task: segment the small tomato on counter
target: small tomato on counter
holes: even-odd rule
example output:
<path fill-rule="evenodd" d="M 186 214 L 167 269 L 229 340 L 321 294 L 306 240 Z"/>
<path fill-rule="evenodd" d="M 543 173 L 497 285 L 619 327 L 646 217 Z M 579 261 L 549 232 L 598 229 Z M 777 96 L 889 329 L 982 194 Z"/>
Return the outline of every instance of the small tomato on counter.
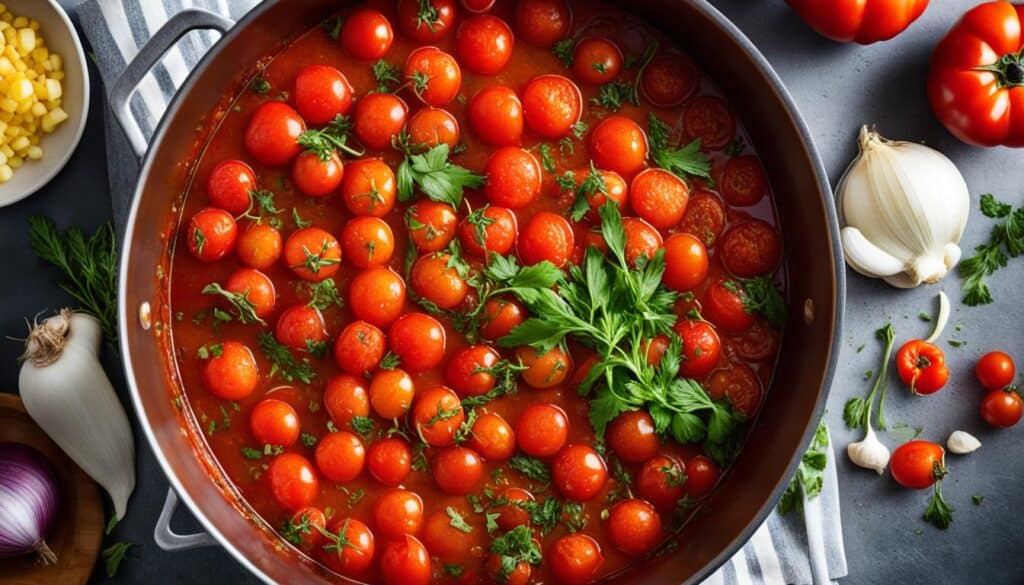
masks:
<path fill-rule="evenodd" d="M 897 352 L 896 365 L 901 380 L 908 385 L 913 393 L 919 395 L 928 395 L 936 392 L 944 386 L 949 376 L 949 371 L 945 363 L 944 352 L 938 347 L 931 343 L 920 340 L 911 340 L 902 346 Z"/>
<path fill-rule="evenodd" d="M 928 0 L 837 0 L 829 2 L 818 0 L 786 0 L 792 9 L 818 33 L 833 40 L 841 42 L 855 42 L 866 45 L 892 38 L 899 34 L 917 19 L 924 12 L 928 5 Z"/>

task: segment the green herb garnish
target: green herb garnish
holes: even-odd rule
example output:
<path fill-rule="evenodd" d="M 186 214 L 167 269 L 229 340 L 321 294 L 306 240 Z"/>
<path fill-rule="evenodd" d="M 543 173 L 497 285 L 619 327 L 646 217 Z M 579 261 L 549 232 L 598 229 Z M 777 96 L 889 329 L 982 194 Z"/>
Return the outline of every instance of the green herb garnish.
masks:
<path fill-rule="evenodd" d="M 457 209 L 461 206 L 464 188 L 478 188 L 484 184 L 485 177 L 449 161 L 450 150 L 448 144 L 440 144 L 420 154 L 416 154 L 407 148 L 405 158 L 400 165 L 397 174 L 398 199 L 402 201 L 411 201 L 414 196 L 414 189 L 417 188 L 432 200 L 448 204 Z"/>
<path fill-rule="evenodd" d="M 683 179 L 695 177 L 711 180 L 710 172 L 711 168 L 710 162 L 701 151 L 700 140 L 695 140 L 676 150 L 671 149 L 669 143 L 669 127 L 653 113 L 648 114 L 648 134 L 651 160 L 655 165 L 672 173 Z"/>
<path fill-rule="evenodd" d="M 778 508 L 779 513 L 784 515 L 795 509 L 802 511 L 804 498 L 809 500 L 819 496 L 823 486 L 823 473 L 826 466 L 829 442 L 827 429 L 824 422 L 820 422 L 809 447 L 802 457 L 795 475 L 788 485 L 779 503 Z"/>

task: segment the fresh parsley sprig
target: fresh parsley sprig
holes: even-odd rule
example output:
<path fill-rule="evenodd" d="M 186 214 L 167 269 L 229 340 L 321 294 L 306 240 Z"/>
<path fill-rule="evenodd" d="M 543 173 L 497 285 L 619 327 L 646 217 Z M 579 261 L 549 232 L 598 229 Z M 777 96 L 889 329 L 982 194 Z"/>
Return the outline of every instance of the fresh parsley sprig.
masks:
<path fill-rule="evenodd" d="M 539 565 L 542 560 L 541 550 L 535 541 L 531 529 L 525 525 L 520 525 L 492 541 L 491 546 L 491 552 L 500 556 L 500 563 L 499 582 L 504 582 L 515 570 L 519 563 L 526 563 L 530 565 Z"/>
<path fill-rule="evenodd" d="M 416 187 L 431 200 L 449 204 L 457 210 L 461 205 L 465 188 L 478 188 L 484 185 L 486 177 L 449 161 L 450 150 L 448 145 L 443 143 L 429 149 L 422 153 L 415 153 L 410 149 L 405 149 L 405 158 L 398 168 L 397 177 L 398 200 L 409 201 L 413 199 Z"/>
<path fill-rule="evenodd" d="M 754 278 L 740 278 L 724 281 L 723 286 L 740 296 L 745 311 L 749 314 L 759 314 L 765 317 L 772 326 L 780 330 L 785 324 L 788 317 L 788 312 L 785 300 L 771 279 L 767 277 L 762 276 Z"/>
<path fill-rule="evenodd" d="M 975 254 L 960 263 L 958 272 L 962 279 L 963 302 L 969 306 L 989 304 L 994 301 L 986 278 L 1007 265 L 1009 258 L 1016 258 L 1024 253 L 1024 206 L 1013 209 L 1011 205 L 997 200 L 989 193 L 981 195 L 980 207 L 983 214 L 991 218 L 1005 220 L 993 227 L 988 242 L 975 248 Z"/>
<path fill-rule="evenodd" d="M 364 151 L 355 149 L 347 144 L 352 128 L 352 123 L 350 117 L 339 114 L 322 129 L 309 129 L 301 133 L 297 140 L 297 144 L 314 153 L 323 161 L 328 161 L 337 150 L 354 157 L 362 156 Z"/>
<path fill-rule="evenodd" d="M 401 73 L 399 67 L 383 59 L 380 59 L 372 65 L 371 70 L 374 77 L 378 84 L 376 91 L 378 93 L 391 93 L 393 85 L 397 85 L 401 83 L 400 77 Z"/>
<path fill-rule="evenodd" d="M 249 291 L 248 289 L 241 293 L 230 291 L 223 288 L 219 283 L 214 282 L 206 285 L 202 290 L 202 294 L 215 295 L 219 295 L 227 300 L 235 309 L 238 313 L 238 321 L 244 324 L 257 323 L 266 326 L 266 322 L 256 314 L 256 306 L 249 298 Z"/>
<path fill-rule="evenodd" d="M 711 181 L 711 164 L 705 155 L 701 151 L 700 139 L 697 139 L 676 150 L 671 149 L 669 138 L 669 126 L 652 112 L 648 116 L 648 135 L 651 160 L 655 165 L 668 171 L 685 180 L 692 176 Z"/>
<path fill-rule="evenodd" d="M 802 457 L 795 474 L 788 485 L 779 503 L 778 508 L 779 513 L 784 515 L 793 510 L 803 510 L 804 495 L 809 500 L 819 496 L 823 487 L 823 473 L 826 466 L 829 443 L 827 428 L 822 420 L 819 424 L 809 447 Z"/>
<path fill-rule="evenodd" d="M 306 357 L 300 360 L 295 357 L 289 348 L 279 343 L 270 332 L 263 331 L 258 338 L 258 345 L 268 360 L 272 362 L 270 377 L 280 374 L 283 379 L 290 382 L 296 379 L 306 384 L 311 383 L 318 375 Z"/>

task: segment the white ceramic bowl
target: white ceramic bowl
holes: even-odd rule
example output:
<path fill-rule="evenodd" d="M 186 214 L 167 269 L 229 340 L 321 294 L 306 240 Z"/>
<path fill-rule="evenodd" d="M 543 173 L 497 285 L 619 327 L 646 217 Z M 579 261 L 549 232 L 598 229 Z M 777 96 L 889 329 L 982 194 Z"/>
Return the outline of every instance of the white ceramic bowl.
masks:
<path fill-rule="evenodd" d="M 13 177 L 6 183 L 0 185 L 0 207 L 7 206 L 32 194 L 48 183 L 66 164 L 79 143 L 84 130 L 90 101 L 89 76 L 83 48 L 71 21 L 66 13 L 55 0 L 1 0 L 16 15 L 36 19 L 40 24 L 40 33 L 50 51 L 59 54 L 63 60 L 65 75 L 63 86 L 62 108 L 68 113 L 69 119 L 59 125 L 53 133 L 43 136 L 41 143 L 44 155 L 40 160 L 28 161 L 15 171 Z"/>

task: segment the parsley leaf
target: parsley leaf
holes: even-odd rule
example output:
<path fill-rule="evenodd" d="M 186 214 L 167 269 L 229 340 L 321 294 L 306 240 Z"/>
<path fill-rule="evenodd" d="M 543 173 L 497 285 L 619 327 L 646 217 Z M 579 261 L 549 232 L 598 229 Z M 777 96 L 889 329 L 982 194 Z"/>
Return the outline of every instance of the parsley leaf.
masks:
<path fill-rule="evenodd" d="M 771 279 L 767 277 L 762 276 L 749 279 L 738 279 L 738 283 L 732 280 L 726 280 L 723 284 L 726 288 L 740 296 L 745 311 L 750 314 L 758 313 L 764 316 L 773 327 L 780 329 L 785 325 L 788 315 L 787 304 Z"/>
<path fill-rule="evenodd" d="M 819 496 L 823 486 L 823 474 L 826 464 L 829 443 L 828 436 L 828 431 L 823 421 L 819 424 L 809 447 L 802 457 L 795 475 L 791 480 L 786 489 L 778 506 L 779 513 L 784 515 L 795 509 L 802 511 L 804 495 L 809 500 Z"/>
<path fill-rule="evenodd" d="M 542 484 L 548 484 L 551 480 L 551 472 L 547 465 L 542 461 L 534 457 L 523 455 L 516 455 L 508 460 L 508 467 L 513 470 L 518 472 L 532 481 Z"/>
<path fill-rule="evenodd" d="M 519 525 L 491 542 L 490 551 L 500 557 L 499 583 L 505 581 L 515 570 L 519 563 L 526 563 L 530 565 L 539 565 L 542 560 L 541 550 L 534 540 L 531 529 L 525 525 Z"/>
<path fill-rule="evenodd" d="M 401 72 L 399 68 L 383 59 L 380 59 L 371 66 L 372 72 L 375 79 L 378 83 L 376 90 L 377 93 L 390 93 L 392 88 L 392 84 L 399 84 Z"/>
<path fill-rule="evenodd" d="M 989 217 L 1006 218 L 1003 222 L 995 225 L 990 234 L 989 242 L 976 247 L 974 255 L 962 261 L 957 270 L 962 279 L 963 302 L 969 306 L 974 306 L 992 303 L 994 299 L 985 279 L 1008 264 L 1008 260 L 1024 254 L 1024 206 L 1017 208 L 1011 212 L 1007 210 L 1007 204 L 996 201 L 993 197 L 983 195 L 981 199 L 982 212 Z"/>
<path fill-rule="evenodd" d="M 699 139 L 693 141 L 677 150 L 671 150 L 669 143 L 669 127 L 653 113 L 648 114 L 648 134 L 652 162 L 657 166 L 669 171 L 681 178 L 686 179 L 691 176 L 711 180 L 710 172 L 711 165 L 706 156 L 701 152 Z"/>
<path fill-rule="evenodd" d="M 574 58 L 575 41 L 571 38 L 567 38 L 559 41 L 553 44 L 551 50 L 554 55 L 568 68 L 572 66 Z"/>
<path fill-rule="evenodd" d="M 210 294 L 219 295 L 226 299 L 235 309 L 238 313 L 239 322 L 244 324 L 255 323 L 266 325 L 265 321 L 256 314 L 256 306 L 249 298 L 249 291 L 247 288 L 243 293 L 234 292 L 224 289 L 219 283 L 209 283 L 200 291 L 204 294 Z"/>
<path fill-rule="evenodd" d="M 122 562 L 125 558 L 130 548 L 138 545 L 131 542 L 116 542 L 102 551 L 102 557 L 104 561 L 106 573 L 109 577 L 115 577 Z"/>
<path fill-rule="evenodd" d="M 266 94 L 270 92 L 272 88 L 268 80 L 261 74 L 258 74 L 252 78 L 249 85 L 249 89 L 258 94 Z"/>
<path fill-rule="evenodd" d="M 457 209 L 461 206 L 464 188 L 480 188 L 484 183 L 486 177 L 449 162 L 449 146 L 442 143 L 421 154 L 415 154 L 407 149 L 405 158 L 400 165 L 397 174 L 398 199 L 402 201 L 410 201 L 414 196 L 414 189 L 418 188 L 431 200 L 446 203 Z"/>
<path fill-rule="evenodd" d="M 297 379 L 303 383 L 309 384 L 318 376 L 306 358 L 300 361 L 290 352 L 289 348 L 279 343 L 270 332 L 263 331 L 258 338 L 258 345 L 268 360 L 273 363 L 270 373 L 270 377 L 280 374 L 283 379 L 290 382 Z"/>
<path fill-rule="evenodd" d="M 940 461 L 935 461 L 933 469 L 933 475 L 935 479 L 933 494 L 923 515 L 923 519 L 941 530 L 947 529 L 953 520 L 952 515 L 955 510 L 944 499 L 941 488 L 943 479 L 947 472 L 944 466 Z"/>
<path fill-rule="evenodd" d="M 339 292 L 333 278 L 328 278 L 316 283 L 304 283 L 304 287 L 308 292 L 311 297 L 306 305 L 320 310 L 324 310 L 332 306 L 343 307 L 344 301 Z"/>
<path fill-rule="evenodd" d="M 467 523 L 464 517 L 452 506 L 448 506 L 445 511 L 450 519 L 449 524 L 454 528 L 465 533 L 470 533 L 473 531 L 473 527 Z"/>
<path fill-rule="evenodd" d="M 307 150 L 315 153 L 321 161 L 329 161 L 336 151 L 341 151 L 355 157 L 362 156 L 363 152 L 346 145 L 352 130 L 352 123 L 350 117 L 339 114 L 322 129 L 308 129 L 301 133 L 296 142 Z"/>
<path fill-rule="evenodd" d="M 1004 218 L 1010 214 L 1012 210 L 1012 205 L 998 200 L 990 193 L 985 193 L 980 196 L 980 209 L 983 214 L 990 218 Z"/>
<path fill-rule="evenodd" d="M 639 105 L 639 98 L 636 90 L 636 86 L 632 83 L 621 81 L 613 81 L 600 86 L 598 95 L 590 100 L 591 104 L 613 112 L 619 110 L 623 104 Z"/>

